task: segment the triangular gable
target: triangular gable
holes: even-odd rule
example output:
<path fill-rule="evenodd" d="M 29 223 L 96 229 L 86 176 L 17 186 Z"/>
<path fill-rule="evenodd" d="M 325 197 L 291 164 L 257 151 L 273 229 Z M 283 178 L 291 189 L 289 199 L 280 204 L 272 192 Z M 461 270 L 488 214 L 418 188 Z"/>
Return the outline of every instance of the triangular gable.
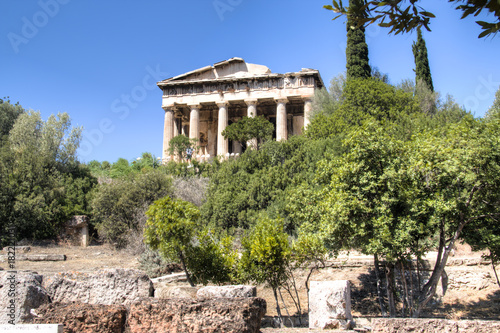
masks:
<path fill-rule="evenodd" d="M 267 74 L 271 73 L 270 69 L 265 66 L 247 63 L 241 58 L 236 57 L 216 63 L 212 66 L 208 66 L 185 73 L 162 81 L 160 82 L 164 83 L 185 82 L 193 81 L 208 80 L 213 80 L 225 77 L 243 76 L 247 76 Z"/>

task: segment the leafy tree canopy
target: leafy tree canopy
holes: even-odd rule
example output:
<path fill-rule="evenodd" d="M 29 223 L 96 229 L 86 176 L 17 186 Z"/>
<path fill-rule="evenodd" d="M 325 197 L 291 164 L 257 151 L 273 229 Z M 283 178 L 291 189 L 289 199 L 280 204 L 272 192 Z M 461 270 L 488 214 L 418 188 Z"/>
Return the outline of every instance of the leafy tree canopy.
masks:
<path fill-rule="evenodd" d="M 1 235 L 6 235 L 5 229 L 8 225 L 16 227 L 16 238 L 40 239 L 54 237 L 57 233 L 62 223 L 75 214 L 85 214 L 89 212 L 87 194 L 92 189 L 96 182 L 86 167 L 77 162 L 76 154 L 81 134 L 81 128 L 72 128 L 69 116 L 65 113 L 50 116 L 47 121 L 43 121 L 39 112 L 23 112 L 20 106 L 12 106 L 4 102 L 0 105 L 2 112 L 10 108 L 10 113 L 1 112 L 2 116 L 9 114 L 10 121 L 14 120 L 8 133 L 8 139 L 3 141 L 0 151 L 0 200 L 2 204 L 0 223 Z"/>
<path fill-rule="evenodd" d="M 250 117 L 245 116 L 237 122 L 226 127 L 222 134 L 226 139 L 237 141 L 243 146 L 247 144 L 251 145 L 253 149 L 258 149 L 263 143 L 272 139 L 274 128 L 271 122 L 270 122 L 262 116 Z"/>
<path fill-rule="evenodd" d="M 192 245 L 191 242 L 194 238 L 196 227 L 200 214 L 198 208 L 191 203 L 178 199 L 172 199 L 168 196 L 154 202 L 149 208 L 146 214 L 148 219 L 144 233 L 144 241 L 154 250 L 158 250 L 163 257 L 174 260 L 179 260 L 182 264 L 189 283 L 194 286 L 190 273 L 187 268 L 186 263 L 187 253 Z"/>
<path fill-rule="evenodd" d="M 362 10 L 367 14 L 363 16 L 358 16 L 356 21 L 359 26 L 378 22 L 379 26 L 391 29 L 389 33 L 407 33 L 422 26 L 429 30 L 430 20 L 436 16 L 419 6 L 419 0 L 409 0 L 409 4 L 404 0 L 387 1 L 373 0 L 368 0 L 365 5 L 361 9 L 352 8 L 358 10 Z M 479 34 L 479 38 L 495 34 L 500 30 L 500 2 L 497 0 L 448 0 L 448 2 L 457 4 L 456 9 L 463 12 L 462 19 L 470 15 L 478 16 L 483 10 L 493 14 L 497 21 L 493 22 L 476 21 L 483 31 Z M 343 15 L 348 15 L 352 6 L 344 7 L 342 0 L 337 1 L 333 0 L 331 5 L 325 5 L 324 8 L 335 12 L 337 15 L 334 20 Z"/>
<path fill-rule="evenodd" d="M 197 148 L 196 146 L 198 142 L 196 139 L 191 139 L 184 135 L 182 134 L 176 136 L 169 141 L 169 146 L 168 150 L 169 154 L 178 156 L 182 160 L 186 158 L 189 149 L 192 153 Z"/>

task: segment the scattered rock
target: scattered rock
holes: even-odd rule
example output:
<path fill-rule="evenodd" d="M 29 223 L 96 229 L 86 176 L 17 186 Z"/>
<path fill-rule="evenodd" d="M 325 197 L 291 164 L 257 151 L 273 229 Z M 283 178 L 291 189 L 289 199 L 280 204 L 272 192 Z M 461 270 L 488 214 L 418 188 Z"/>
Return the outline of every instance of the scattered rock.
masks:
<path fill-rule="evenodd" d="M 49 303 L 49 297 L 47 293 L 41 286 L 43 277 L 35 272 L 21 271 L 16 272 L 6 271 L 0 271 L 0 324 L 8 324 L 12 319 L 16 323 L 23 323 L 29 320 L 32 316 L 29 310 L 38 308 L 40 305 Z M 17 297 L 12 297 L 14 292 Z"/>
<path fill-rule="evenodd" d="M 119 333 L 124 332 L 126 319 L 126 307 L 119 305 L 97 305 L 77 303 L 67 304 L 54 303 L 41 306 L 35 311 L 37 316 L 33 319 L 33 323 L 43 324 L 44 323 L 64 323 L 64 332 L 73 333 Z"/>
<path fill-rule="evenodd" d="M 266 310 L 266 304 L 264 300 L 259 298 L 223 298 L 200 301 L 185 299 L 153 299 L 149 298 L 131 305 L 128 320 L 128 324 L 131 333 L 162 332 L 181 332 L 185 333 L 218 332 L 255 333 L 260 332 L 260 324 Z"/>
<path fill-rule="evenodd" d="M 142 298 L 153 296 L 154 291 L 153 284 L 147 275 L 142 271 L 130 269 L 111 269 L 98 271 L 92 274 L 75 272 L 64 273 L 60 273 L 44 279 L 43 284 L 53 302 L 67 303 L 76 302 L 105 305 L 118 304 L 129 304 Z"/>
<path fill-rule="evenodd" d="M 241 285 L 231 285 L 227 286 L 206 286 L 199 289 L 196 296 L 200 300 L 204 299 L 221 298 L 249 297 L 256 297 L 257 294 L 255 286 Z"/>
<path fill-rule="evenodd" d="M 64 261 L 67 259 L 66 255 L 58 254 L 16 254 L 16 261 Z"/>
<path fill-rule="evenodd" d="M 345 280 L 337 281 L 311 281 L 309 295 L 309 328 L 332 329 L 339 329 L 353 326 L 352 320 L 351 307 L 350 282 Z"/>
<path fill-rule="evenodd" d="M 15 249 L 14 250 L 16 254 L 23 253 L 27 253 L 31 251 L 31 247 L 29 246 L 17 246 L 13 247 L 4 247 L 1 252 L 6 253 L 7 253 L 13 249 Z"/>

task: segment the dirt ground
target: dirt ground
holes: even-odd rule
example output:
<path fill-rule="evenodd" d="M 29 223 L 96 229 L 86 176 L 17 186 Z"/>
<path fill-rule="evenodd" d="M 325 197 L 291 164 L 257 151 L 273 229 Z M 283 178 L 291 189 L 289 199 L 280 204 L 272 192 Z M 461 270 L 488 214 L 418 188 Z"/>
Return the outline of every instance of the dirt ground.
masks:
<path fill-rule="evenodd" d="M 497 284 L 491 265 L 474 265 L 464 260 L 464 265 L 454 265 L 447 268 L 450 284 L 445 296 L 437 297 L 424 316 L 431 317 L 453 319 L 481 319 L 500 320 L 500 289 Z M 46 261 L 16 261 L 16 270 L 31 270 L 43 275 L 50 275 L 58 272 L 69 271 L 92 272 L 100 269 L 111 268 L 140 268 L 137 258 L 125 251 L 118 251 L 108 245 L 93 245 L 86 248 L 66 245 L 46 244 L 42 246 L 31 246 L 31 254 L 62 254 L 66 255 L 67 260 L 50 262 Z M 343 255 L 343 262 L 341 266 L 330 267 L 314 272 L 311 276 L 310 281 L 335 280 L 347 280 L 351 282 L 352 313 L 357 323 L 369 325 L 369 318 L 381 316 L 376 297 L 376 286 L 374 280 L 374 273 L 370 265 L 349 265 L 350 262 L 368 263 L 371 258 L 360 256 L 352 253 Z M 309 271 L 296 271 L 294 273 L 303 315 L 307 312 L 307 294 L 304 282 Z M 276 304 L 271 289 L 264 286 L 258 286 L 257 295 L 267 300 L 267 316 L 276 316 Z M 462 258 L 471 259 L 480 259 L 481 253 L 472 253 L 467 245 L 459 245 L 450 261 Z M 282 306 L 282 315 L 297 315 L 298 313 L 295 306 L 287 292 L 282 290 L 282 295 L 287 308 Z M 315 332 L 307 329 L 275 330 L 264 328 L 261 332 L 303 332 Z M 7 263 L 0 261 L 0 268 L 7 269 Z M 432 259 L 434 254 L 430 254 L 428 259 Z M 440 287 L 437 294 L 442 294 Z"/>

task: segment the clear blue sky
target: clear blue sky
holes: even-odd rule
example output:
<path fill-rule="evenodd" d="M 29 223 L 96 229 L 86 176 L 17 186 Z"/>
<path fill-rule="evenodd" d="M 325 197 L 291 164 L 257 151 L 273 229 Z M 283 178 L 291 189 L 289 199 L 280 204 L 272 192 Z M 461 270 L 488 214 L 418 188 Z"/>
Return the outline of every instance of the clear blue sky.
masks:
<path fill-rule="evenodd" d="M 157 81 L 233 57 L 241 57 L 248 62 L 266 65 L 275 73 L 298 71 L 304 67 L 319 69 L 325 83 L 345 69 L 345 19 L 332 20 L 332 13 L 322 8 L 329 0 L 186 0 L 182 1 L 158 0 L 142 1 L 120 0 L 49 0 L 31 1 L 1 0 L 0 5 L 0 97 L 9 96 L 12 102 L 20 102 L 23 107 L 40 111 L 45 120 L 51 113 L 66 112 L 71 116 L 73 126 L 83 126 L 85 135 L 79 154 L 80 160 L 116 161 L 120 157 L 132 160 L 147 151 L 161 157 L 164 112 L 161 107 L 161 91 L 153 84 Z M 500 37 L 481 39 L 476 38 L 481 31 L 472 18 L 460 20 L 460 15 L 447 0 L 424 0 L 421 5 L 438 16 L 431 23 L 432 32 L 424 32 L 428 50 L 435 89 L 443 95 L 449 94 L 480 118 L 490 106 L 500 83 Z M 414 62 L 411 46 L 416 34 L 399 36 L 387 35 L 388 30 L 373 26 L 366 30 L 371 65 L 388 74 L 392 84 L 407 78 L 414 79 Z"/>

